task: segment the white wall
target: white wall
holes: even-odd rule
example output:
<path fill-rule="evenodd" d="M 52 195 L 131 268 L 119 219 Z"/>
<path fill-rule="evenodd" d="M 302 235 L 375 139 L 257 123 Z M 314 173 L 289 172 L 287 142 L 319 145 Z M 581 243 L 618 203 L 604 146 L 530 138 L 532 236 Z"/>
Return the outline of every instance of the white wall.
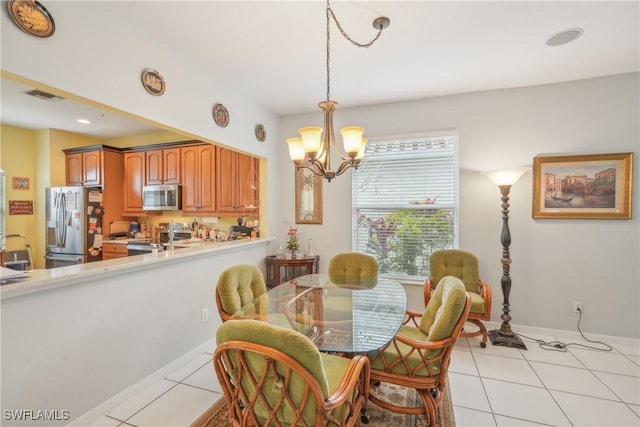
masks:
<path fill-rule="evenodd" d="M 634 73 L 565 83 L 473 93 L 370 107 L 337 110 L 334 117 L 336 130 L 348 124 L 364 126 L 369 139 L 410 135 L 449 129 L 458 130 L 460 138 L 460 247 L 478 255 L 482 279 L 493 285 L 494 297 L 492 320 L 499 322 L 503 306 L 500 279 L 502 275 L 500 233 L 502 228 L 500 190 L 478 171 L 507 166 L 532 166 L 534 157 L 541 154 L 552 155 L 627 152 L 640 153 L 639 115 L 639 73 Z M 639 212 L 636 207 L 632 220 L 598 220 L 532 219 L 532 173 L 528 172 L 512 187 L 510 196 L 511 266 L 512 289 L 510 297 L 514 324 L 575 331 L 578 316 L 572 312 L 574 300 L 584 302 L 584 313 L 581 328 L 588 332 L 634 338 L 640 338 Z M 321 269 L 326 270 L 328 260 L 334 252 L 351 250 L 351 177 L 348 173 L 330 183 L 324 183 L 324 225 L 300 225 L 305 235 L 313 238 L 314 249 L 321 257 Z M 322 123 L 322 115 L 318 114 L 283 118 L 282 137 L 295 136 L 298 127 Z M 293 217 L 293 195 L 288 192 L 277 217 L 276 223 Z M 293 182 L 292 166 L 279 172 L 278 182 Z M 638 200 L 638 162 L 635 158 L 633 200 Z M 287 156 L 284 146 L 279 156 Z"/>

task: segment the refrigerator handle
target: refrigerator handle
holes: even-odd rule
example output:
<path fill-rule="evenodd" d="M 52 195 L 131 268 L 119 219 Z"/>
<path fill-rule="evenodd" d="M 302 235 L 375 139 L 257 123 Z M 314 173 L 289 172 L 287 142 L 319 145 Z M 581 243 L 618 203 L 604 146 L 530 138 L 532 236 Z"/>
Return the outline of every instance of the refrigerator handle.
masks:
<path fill-rule="evenodd" d="M 67 224 L 66 224 L 68 212 L 67 211 L 67 206 L 66 195 L 63 194 L 62 199 L 63 200 L 62 207 L 63 205 L 62 213 L 63 211 L 62 220 L 62 226 L 63 224 L 62 230 L 61 247 L 66 247 L 67 228 Z"/>

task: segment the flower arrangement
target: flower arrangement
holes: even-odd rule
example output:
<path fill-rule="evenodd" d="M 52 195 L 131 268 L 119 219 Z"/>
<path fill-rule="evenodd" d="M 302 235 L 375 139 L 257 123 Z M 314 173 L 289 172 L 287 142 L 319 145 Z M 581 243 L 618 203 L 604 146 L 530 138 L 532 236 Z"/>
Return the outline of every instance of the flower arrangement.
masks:
<path fill-rule="evenodd" d="M 299 247 L 298 233 L 297 228 L 290 227 L 287 234 L 288 234 L 287 249 L 292 250 L 297 250 Z"/>

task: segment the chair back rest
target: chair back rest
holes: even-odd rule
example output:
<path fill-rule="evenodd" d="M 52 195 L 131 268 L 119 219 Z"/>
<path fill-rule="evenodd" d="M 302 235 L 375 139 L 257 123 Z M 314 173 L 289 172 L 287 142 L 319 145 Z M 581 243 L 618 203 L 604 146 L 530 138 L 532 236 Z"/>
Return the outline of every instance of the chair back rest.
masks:
<path fill-rule="evenodd" d="M 257 425 L 275 425 L 281 423 L 288 425 L 316 425 L 316 414 L 324 413 L 315 409 L 324 407 L 324 401 L 329 395 L 329 387 L 320 352 L 310 339 L 298 332 L 256 320 L 229 320 L 219 327 L 216 336 L 217 346 L 214 356 L 214 362 L 216 373 L 225 393 L 237 408 L 230 408 L 230 416 L 235 410 L 239 414 L 249 411 Z M 300 422 L 299 417 L 303 418 L 305 422 Z"/>
<path fill-rule="evenodd" d="M 468 292 L 478 293 L 478 282 L 479 278 L 478 263 L 476 256 L 471 253 L 460 250 L 440 250 L 432 253 L 429 260 L 430 265 L 429 270 L 432 286 L 436 286 L 445 276 L 453 276 L 459 278 L 463 282 L 465 287 Z"/>
<path fill-rule="evenodd" d="M 427 305 L 423 314 L 419 327 L 422 332 L 427 334 L 427 341 L 436 341 L 448 338 L 456 338 L 460 331 L 470 308 L 470 301 L 463 283 L 460 279 L 452 276 L 445 276 L 438 284 Z"/>
<path fill-rule="evenodd" d="M 267 290 L 264 278 L 260 269 L 254 265 L 244 264 L 240 264 L 229 268 L 223 271 L 218 280 L 216 288 L 216 299 L 222 320 L 224 321 L 233 315 L 246 314 L 252 314 L 255 310 L 255 300 L 262 295 L 266 295 Z"/>
<path fill-rule="evenodd" d="M 354 252 L 348 253 L 340 253 L 331 258 L 328 268 L 329 279 L 336 284 L 344 284 L 371 287 L 377 285 L 378 268 L 378 264 L 375 258 L 366 254 Z"/>

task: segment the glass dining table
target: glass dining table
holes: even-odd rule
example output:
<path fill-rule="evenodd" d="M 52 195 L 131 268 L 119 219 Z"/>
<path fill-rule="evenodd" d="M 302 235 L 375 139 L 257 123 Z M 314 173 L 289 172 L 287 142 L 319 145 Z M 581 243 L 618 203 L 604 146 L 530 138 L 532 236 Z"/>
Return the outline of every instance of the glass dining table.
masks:
<path fill-rule="evenodd" d="M 398 282 L 381 278 L 374 279 L 366 285 L 354 285 L 333 283 L 327 274 L 309 274 L 283 283 L 271 289 L 244 308 L 243 313 L 231 318 L 257 318 L 284 327 L 294 329 L 304 334 L 314 342 L 320 351 L 338 353 L 358 353 L 362 354 L 381 348 L 390 341 L 400 328 L 404 319 L 407 303 L 406 294 L 402 285 Z"/>

